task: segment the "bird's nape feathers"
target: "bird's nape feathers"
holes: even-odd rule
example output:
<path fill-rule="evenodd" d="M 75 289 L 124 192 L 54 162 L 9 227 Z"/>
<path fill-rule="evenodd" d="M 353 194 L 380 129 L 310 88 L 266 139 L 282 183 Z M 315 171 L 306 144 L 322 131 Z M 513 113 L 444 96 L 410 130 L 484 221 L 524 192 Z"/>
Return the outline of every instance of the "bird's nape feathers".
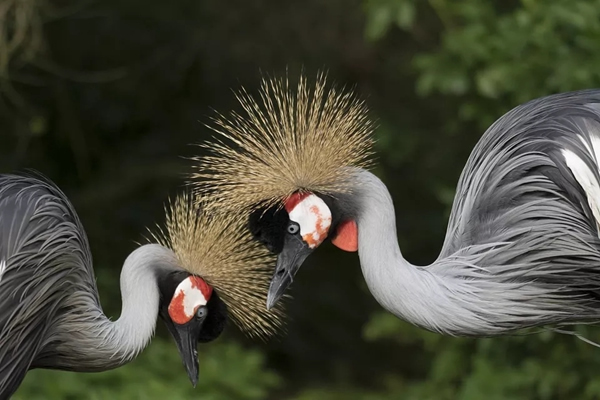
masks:
<path fill-rule="evenodd" d="M 349 166 L 368 168 L 371 164 L 374 124 L 369 120 L 365 102 L 356 99 L 352 91 L 346 91 L 327 86 L 326 76 L 320 73 L 313 88 L 309 87 L 306 77 L 301 76 L 296 90 L 291 89 L 288 79 L 263 79 L 259 99 L 255 99 L 243 89 L 236 96 L 244 111 L 244 115 L 232 112 L 229 118 L 219 114 L 214 120 L 216 126 L 210 127 L 225 141 L 217 140 L 200 145 L 209 151 L 209 155 L 197 157 L 191 184 L 195 187 L 197 192 L 211 197 L 210 204 L 231 210 L 252 209 L 259 205 L 268 207 L 276 204 L 297 191 L 308 191 L 326 194 L 344 193 L 351 190 Z"/>
<path fill-rule="evenodd" d="M 216 290 L 228 309 L 230 315 L 238 327 L 249 336 L 263 338 L 273 335 L 283 327 L 284 319 L 283 305 L 271 310 L 266 310 L 266 299 L 269 282 L 272 273 L 269 266 L 274 264 L 274 257 L 263 247 L 252 239 L 246 228 L 243 217 L 239 213 L 227 212 L 207 211 L 203 202 L 192 195 L 185 193 L 180 195 L 166 207 L 166 229 L 160 229 L 151 235 L 160 244 L 173 250 L 182 268 L 193 274 L 201 277 Z"/>

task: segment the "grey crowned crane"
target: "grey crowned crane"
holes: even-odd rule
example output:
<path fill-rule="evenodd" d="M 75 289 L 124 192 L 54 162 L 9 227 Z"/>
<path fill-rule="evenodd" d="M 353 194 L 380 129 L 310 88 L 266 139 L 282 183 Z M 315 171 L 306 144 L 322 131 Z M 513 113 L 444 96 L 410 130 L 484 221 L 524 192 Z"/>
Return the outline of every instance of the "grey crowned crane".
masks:
<path fill-rule="evenodd" d="M 187 194 L 179 197 L 167 208 L 166 228 L 153 234 L 156 243 L 143 244 L 126 258 L 120 276 L 122 311 L 117 321 L 112 321 L 102 312 L 95 280 L 90 250 L 84 229 L 68 198 L 50 180 L 32 175 L 0 175 L 0 399 L 8 399 L 16 391 L 29 369 L 42 368 L 87 372 L 103 371 L 121 366 L 135 358 L 148 344 L 154 332 L 158 315 L 163 320 L 174 339 L 190 379 L 195 386 L 198 378 L 197 342 L 211 342 L 220 335 L 229 316 L 245 331 L 252 335 L 270 335 L 281 325 L 281 311 L 267 312 L 264 304 L 270 275 L 265 272 L 264 265 L 269 259 L 268 251 L 255 243 L 234 214 L 206 214 L 200 203 Z"/>
<path fill-rule="evenodd" d="M 301 78 L 298 88 L 290 88 L 286 80 L 264 80 L 258 102 L 245 92 L 238 94 L 244 113 L 216 117 L 214 128 L 223 141 L 204 143 L 209 155 L 199 157 L 194 178 L 197 191 L 209 194 L 219 206 L 247 212 L 252 233 L 278 256 L 268 298 L 268 306 L 275 305 L 304 261 L 327 238 L 343 250 L 357 251 L 368 288 L 380 305 L 398 317 L 430 331 L 459 336 L 491 336 L 510 333 L 524 328 L 600 321 L 600 90 L 584 90 L 540 98 L 514 108 L 491 126 L 476 145 L 459 180 L 445 239 L 439 257 L 429 266 L 416 266 L 404 259 L 397 240 L 396 219 L 392 198 L 383 182 L 369 171 L 373 125 L 368 119 L 366 106 L 349 92 L 328 89 L 322 76 L 313 89 L 308 87 L 306 78 Z"/>

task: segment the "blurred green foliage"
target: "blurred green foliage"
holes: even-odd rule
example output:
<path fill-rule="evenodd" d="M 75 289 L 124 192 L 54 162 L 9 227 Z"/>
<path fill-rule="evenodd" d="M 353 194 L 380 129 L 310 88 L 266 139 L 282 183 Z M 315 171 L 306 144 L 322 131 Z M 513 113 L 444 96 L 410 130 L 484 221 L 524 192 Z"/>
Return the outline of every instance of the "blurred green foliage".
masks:
<path fill-rule="evenodd" d="M 600 71 L 593 66 L 600 65 L 600 54 L 596 51 L 600 39 L 600 0 L 523 0 L 516 2 L 506 2 L 483 0 L 430 0 L 426 9 L 421 8 L 422 14 L 433 14 L 441 24 L 439 45 L 414 57 L 413 65 L 418 73 L 416 91 L 423 96 L 438 94 L 463 97 L 456 116 L 466 121 L 475 120 L 483 130 L 510 108 L 531 99 L 552 93 L 590 87 L 600 81 Z M 417 4 L 422 5 L 414 0 L 367 0 L 367 36 L 378 39 L 393 26 L 418 35 L 417 28 L 422 22 L 416 14 Z"/>
<path fill-rule="evenodd" d="M 242 86 L 255 92 L 262 72 L 295 75 L 303 66 L 310 74 L 324 66 L 335 81 L 355 85 L 378 119 L 376 172 L 390 188 L 397 212 L 399 241 L 406 257 L 419 266 L 433 261 L 442 242 L 457 179 L 474 144 L 489 125 L 513 106 L 550 93 L 600 86 L 600 0 L 358 0 L 251 2 L 240 0 L 175 1 L 108 0 L 102 3 L 78 2 L 73 8 L 57 1 L 43 2 L 45 14 L 43 44 L 9 65 L 0 85 L 0 167 L 3 171 L 33 167 L 55 180 L 70 195 L 87 229 L 96 263 L 101 297 L 110 315 L 118 310 L 118 273 L 122 262 L 145 227 L 161 221 L 164 200 L 179 189 L 188 164 L 180 158 L 201 151 L 192 145 L 211 135 L 203 126 L 213 108 L 224 112 L 235 106 L 230 89 Z M 192 390 L 173 344 L 161 333 L 137 361 L 117 370 L 99 374 L 78 374 L 53 371 L 31 371 L 16 399 L 202 399 L 379 400 L 551 400 L 600 398 L 600 350 L 572 336 L 548 331 L 491 339 L 450 338 L 426 332 L 383 312 L 367 291 L 356 257 L 325 245 L 312 255 L 294 282 L 288 333 L 265 344 L 248 341 L 232 328 L 219 342 L 201 346 L 200 385 Z M 600 334 L 592 327 L 576 327 L 578 333 L 600 343 Z"/>
<path fill-rule="evenodd" d="M 193 398 L 200 398 L 208 400 L 257 400 L 266 398 L 269 393 L 280 385 L 280 380 L 275 373 L 265 368 L 264 356 L 255 350 L 246 350 L 236 343 L 220 341 L 199 347 L 200 377 L 197 387 L 193 389 L 178 354 L 174 342 L 168 342 L 163 339 L 155 339 L 149 348 L 135 360 L 126 366 L 105 372 L 84 374 L 58 371 L 36 370 L 30 372 L 19 390 L 13 398 L 17 400 L 73 399 L 108 400 L 128 400 L 137 399 L 141 400 L 162 399 L 182 400 Z"/>
<path fill-rule="evenodd" d="M 387 340 L 406 346 L 413 346 L 423 349 L 421 356 L 427 360 L 427 371 L 422 382 L 405 382 L 392 376 L 388 377 L 389 382 L 396 382 L 395 388 L 390 391 L 390 398 L 459 400 L 494 399 L 597 399 L 600 395 L 600 380 L 594 370 L 600 366 L 600 361 L 597 356 L 597 348 L 573 336 L 556 333 L 548 329 L 536 329 L 508 337 L 481 339 L 450 338 L 420 330 L 388 314 L 377 313 L 365 328 L 365 340 Z M 571 331 L 591 340 L 600 341 L 599 331 L 586 327 L 579 327 Z"/>

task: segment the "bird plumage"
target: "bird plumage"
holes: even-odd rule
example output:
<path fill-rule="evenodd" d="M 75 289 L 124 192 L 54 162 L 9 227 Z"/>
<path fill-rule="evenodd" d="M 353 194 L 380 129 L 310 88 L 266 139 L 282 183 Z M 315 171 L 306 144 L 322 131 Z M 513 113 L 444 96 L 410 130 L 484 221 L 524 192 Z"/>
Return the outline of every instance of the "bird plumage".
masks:
<path fill-rule="evenodd" d="M 282 328 L 284 314 L 283 307 L 267 311 L 265 305 L 270 267 L 276 258 L 253 239 L 239 213 L 229 212 L 205 211 L 206 202 L 186 193 L 177 197 L 166 209 L 166 229 L 159 229 L 151 235 L 155 241 L 173 250 L 181 267 L 192 274 L 200 276 L 219 293 L 236 325 L 243 331 L 251 336 L 266 338 L 272 335 Z"/>
<path fill-rule="evenodd" d="M 491 126 L 475 147 L 459 180 L 445 241 L 438 259 L 432 266 L 440 273 L 447 269 L 463 279 L 481 282 L 479 297 L 489 296 L 487 304 L 505 288 L 510 295 L 511 306 L 516 312 L 518 319 L 506 317 L 506 321 L 492 321 L 496 329 L 509 330 L 519 328 L 523 325 L 594 320 L 600 318 L 600 241 L 598 237 L 598 220 L 592 208 L 600 200 L 590 188 L 600 188 L 598 151 L 600 135 L 600 90 L 586 90 L 555 95 L 537 99 L 515 108 Z M 512 311 L 506 306 L 505 315 Z M 589 177 L 587 181 L 581 179 L 582 175 Z"/>
<path fill-rule="evenodd" d="M 43 180 L 12 175 L 0 175 L 0 260 L 5 267 L 0 282 L 0 393 L 20 382 L 29 367 L 35 367 L 36 356 L 55 343 L 45 343 L 46 339 L 54 336 L 61 319 L 60 315 L 71 307 L 69 292 L 76 293 L 75 298 L 88 308 L 99 305 L 87 239 L 77 215 L 58 188 Z M 41 267 L 48 273 L 38 273 Z M 74 315 L 85 318 L 88 314 Z"/>
<path fill-rule="evenodd" d="M 444 244 L 437 260 L 429 266 L 413 266 L 403 258 L 397 242 L 393 202 L 384 184 L 365 168 L 338 160 L 329 167 L 343 173 L 343 191 L 330 186 L 312 187 L 285 182 L 277 198 L 282 203 L 291 192 L 309 191 L 324 199 L 332 211 L 333 219 L 329 236 L 335 238 L 340 221 L 353 220 L 358 224 L 358 249 L 364 276 L 371 291 L 380 304 L 396 315 L 427 329 L 453 335 L 490 336 L 535 326 L 596 321 L 600 320 L 600 244 L 598 228 L 600 211 L 600 90 L 585 90 L 540 98 L 517 107 L 502 117 L 489 128 L 475 147 L 460 177 Z M 212 166 L 235 153 L 251 155 L 242 166 L 253 173 L 242 179 L 239 175 L 244 173 L 226 163 L 212 183 L 217 180 L 218 201 L 258 210 L 262 198 L 274 198 L 272 185 L 286 175 L 285 168 L 296 167 L 295 159 L 288 166 L 288 157 L 271 156 L 269 152 L 303 154 L 301 165 L 309 165 L 321 148 L 336 147 L 340 153 L 364 154 L 372 141 L 369 130 L 354 127 L 354 131 L 366 133 L 356 138 L 364 145 L 332 139 L 328 132 L 316 131 L 323 141 L 299 141 L 291 134 L 267 135 L 263 129 L 251 129 L 254 118 L 251 114 L 222 125 L 227 132 L 217 131 L 232 144 L 218 143 L 209 157 Z M 276 252 L 282 251 L 288 217 L 271 209 L 260 227 L 259 217 L 251 216 L 255 234 Z M 282 115 L 304 115 L 295 104 L 281 102 L 278 98 L 266 100 L 262 94 L 263 104 L 287 104 L 288 111 L 272 113 L 265 120 L 277 120 Z M 252 185 L 242 182 L 254 176 L 262 177 Z M 366 121 L 366 110 L 361 109 L 362 117 L 353 116 L 356 121 Z M 198 170 L 203 171 L 204 157 L 198 157 Z M 254 145 L 270 140 L 269 147 Z M 277 98 L 294 95 L 271 93 Z M 338 126 L 331 130 L 344 137 Z M 195 180 L 197 186 L 207 185 L 201 180 Z M 245 195 L 251 187 L 255 196 Z M 264 193 L 260 184 L 268 181 Z"/>
<path fill-rule="evenodd" d="M 133 359 L 149 342 L 154 332 L 157 316 L 167 316 L 166 308 L 178 283 L 191 274 L 206 272 L 234 312 L 242 328 L 248 333 L 265 336 L 273 333 L 280 325 L 281 309 L 269 314 L 262 303 L 258 308 L 256 291 L 267 286 L 268 275 L 260 269 L 266 251 L 255 246 L 235 247 L 226 238 L 241 238 L 234 222 L 241 220 L 230 214 L 220 221 L 215 213 L 210 219 L 199 209 L 188 209 L 176 203 L 166 227 L 171 240 L 158 244 L 149 243 L 139 247 L 127 257 L 121 273 L 122 312 L 119 319 L 112 321 L 105 316 L 100 305 L 88 240 L 76 212 L 65 194 L 50 181 L 37 176 L 0 175 L 0 335 L 0 399 L 8 398 L 17 388 L 29 369 L 44 368 L 90 372 L 115 368 Z M 220 334 L 220 326 L 207 326 L 196 340 L 207 341 Z M 220 318 L 218 295 L 213 295 L 207 306 L 214 311 L 206 320 Z M 178 233 L 195 233 L 187 230 L 188 225 L 209 234 L 178 235 Z M 219 249 L 220 242 L 225 244 L 225 249 Z M 229 278 L 233 286 L 226 286 Z"/>
<path fill-rule="evenodd" d="M 287 79 L 266 79 L 261 83 L 260 101 L 257 101 L 244 90 L 240 91 L 236 97 L 246 115 L 232 113 L 229 117 L 217 115 L 211 128 L 230 144 L 221 141 L 202 144 L 210 153 L 197 159 L 196 170 L 191 177 L 191 185 L 202 195 L 211 196 L 207 204 L 236 211 L 272 206 L 299 190 L 328 194 L 345 193 L 350 186 L 347 166 L 368 168 L 371 164 L 373 140 L 371 134 L 375 126 L 368 118 L 366 106 L 351 93 L 328 85 L 324 74 L 319 74 L 314 88 L 310 87 L 306 78 L 301 75 L 297 88 L 292 90 Z"/>
<path fill-rule="evenodd" d="M 459 336 L 490 336 L 507 333 L 529 327 L 596 320 L 600 317 L 600 305 L 597 294 L 598 286 L 593 265 L 598 269 L 600 256 L 598 250 L 583 242 L 579 245 L 573 244 L 567 236 L 564 241 L 547 241 L 562 234 L 550 222 L 546 228 L 515 227 L 516 236 L 508 239 L 503 232 L 473 244 L 460 247 L 456 252 L 440 257 L 429 266 L 414 266 L 404 259 L 398 245 L 393 204 L 385 185 L 369 171 L 361 170 L 356 172 L 361 188 L 349 202 L 358 209 L 355 216 L 358 226 L 361 268 L 369 289 L 379 303 L 390 312 L 419 326 L 437 332 Z M 581 279 L 589 275 L 589 283 Z M 547 232 L 552 236 L 544 236 L 542 232 Z"/>

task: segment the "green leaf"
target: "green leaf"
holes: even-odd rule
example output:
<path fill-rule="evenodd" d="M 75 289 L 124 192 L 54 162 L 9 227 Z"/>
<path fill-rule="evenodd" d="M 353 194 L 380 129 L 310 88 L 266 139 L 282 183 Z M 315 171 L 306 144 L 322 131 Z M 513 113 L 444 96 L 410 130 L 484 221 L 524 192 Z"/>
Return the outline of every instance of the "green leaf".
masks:
<path fill-rule="evenodd" d="M 401 28 L 406 30 L 412 28 L 416 15 L 416 9 L 415 4 L 411 1 L 400 1 L 398 4 L 398 8 L 396 16 L 396 24 Z"/>
<path fill-rule="evenodd" d="M 389 3 L 384 1 L 371 0 L 366 3 L 367 15 L 365 30 L 366 37 L 370 40 L 374 41 L 383 37 L 387 32 L 393 21 L 392 9 Z"/>

